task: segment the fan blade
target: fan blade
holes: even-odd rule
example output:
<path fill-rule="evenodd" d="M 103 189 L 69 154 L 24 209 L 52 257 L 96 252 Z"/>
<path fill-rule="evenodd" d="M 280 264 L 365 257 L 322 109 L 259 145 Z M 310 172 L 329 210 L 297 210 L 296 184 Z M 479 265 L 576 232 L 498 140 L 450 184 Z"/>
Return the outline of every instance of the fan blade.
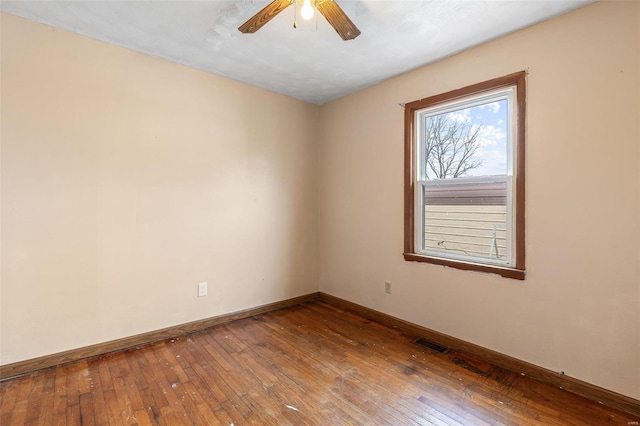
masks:
<path fill-rule="evenodd" d="M 332 27 L 333 27 L 343 40 L 350 40 L 358 37 L 361 33 L 360 31 L 353 23 L 334 0 L 327 0 L 323 1 L 318 1 L 316 6 L 318 10 L 326 19 Z"/>
<path fill-rule="evenodd" d="M 296 0 L 274 0 L 238 28 L 239 31 L 243 33 L 254 33 L 276 16 L 278 14 L 292 4 Z"/>

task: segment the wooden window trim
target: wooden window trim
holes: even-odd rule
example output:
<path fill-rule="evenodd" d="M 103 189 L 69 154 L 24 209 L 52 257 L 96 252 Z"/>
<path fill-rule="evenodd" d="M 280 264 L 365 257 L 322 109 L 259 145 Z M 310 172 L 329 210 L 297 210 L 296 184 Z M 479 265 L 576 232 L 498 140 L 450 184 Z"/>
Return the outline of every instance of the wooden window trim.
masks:
<path fill-rule="evenodd" d="M 404 260 L 409 261 L 425 262 L 459 269 L 498 274 L 504 277 L 521 280 L 525 280 L 525 128 L 526 106 L 526 70 L 512 74 L 408 103 L 405 106 L 405 141 L 404 210 Z M 419 254 L 415 253 L 414 228 L 415 209 L 414 200 L 416 169 L 416 156 L 414 140 L 414 119 L 416 111 L 455 100 L 510 86 L 516 86 L 516 145 L 515 196 L 515 236 L 516 240 L 515 267 L 505 267 L 469 262 Z"/>

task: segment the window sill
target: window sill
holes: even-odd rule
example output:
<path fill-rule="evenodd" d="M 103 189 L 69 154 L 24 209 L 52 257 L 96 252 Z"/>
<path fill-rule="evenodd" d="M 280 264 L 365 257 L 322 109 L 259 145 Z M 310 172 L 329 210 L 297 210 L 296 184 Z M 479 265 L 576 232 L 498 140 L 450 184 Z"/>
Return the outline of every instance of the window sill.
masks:
<path fill-rule="evenodd" d="M 525 280 L 525 270 L 513 268 L 505 267 L 454 260 L 410 253 L 404 253 L 403 256 L 406 261 L 411 261 L 435 264 L 458 269 L 475 271 L 496 274 L 508 278 L 520 280 Z"/>

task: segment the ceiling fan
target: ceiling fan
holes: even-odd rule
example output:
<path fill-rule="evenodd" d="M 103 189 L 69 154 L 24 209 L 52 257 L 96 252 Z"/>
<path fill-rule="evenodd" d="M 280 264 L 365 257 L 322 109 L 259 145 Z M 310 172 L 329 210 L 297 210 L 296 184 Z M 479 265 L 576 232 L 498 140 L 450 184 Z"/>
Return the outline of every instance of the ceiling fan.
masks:
<path fill-rule="evenodd" d="M 313 15 L 313 8 L 311 4 L 313 3 L 318 11 L 322 14 L 343 40 L 350 40 L 355 38 L 361 34 L 359 30 L 334 0 L 304 0 L 301 12 L 303 18 L 310 19 Z M 237 29 L 243 33 L 254 33 L 276 16 L 279 13 L 298 0 L 274 0 Z M 294 27 L 297 25 L 294 20 Z"/>

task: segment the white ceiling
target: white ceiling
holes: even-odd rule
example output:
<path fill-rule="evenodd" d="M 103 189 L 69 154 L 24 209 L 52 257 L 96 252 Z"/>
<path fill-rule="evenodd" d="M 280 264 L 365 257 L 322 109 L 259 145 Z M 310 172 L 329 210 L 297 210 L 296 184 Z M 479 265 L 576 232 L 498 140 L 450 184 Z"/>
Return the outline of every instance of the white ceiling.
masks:
<path fill-rule="evenodd" d="M 317 104 L 321 104 L 495 38 L 588 4 L 591 0 L 336 0 L 362 33 L 356 40 L 343 41 L 322 16 L 309 22 L 298 18 L 298 29 L 292 28 L 294 8 L 290 6 L 254 34 L 241 34 L 237 28 L 272 0 L 249 0 L 99 1 L 93 0 L 53 1 L 1 0 L 0 9 L 6 12 L 233 79 Z"/>

